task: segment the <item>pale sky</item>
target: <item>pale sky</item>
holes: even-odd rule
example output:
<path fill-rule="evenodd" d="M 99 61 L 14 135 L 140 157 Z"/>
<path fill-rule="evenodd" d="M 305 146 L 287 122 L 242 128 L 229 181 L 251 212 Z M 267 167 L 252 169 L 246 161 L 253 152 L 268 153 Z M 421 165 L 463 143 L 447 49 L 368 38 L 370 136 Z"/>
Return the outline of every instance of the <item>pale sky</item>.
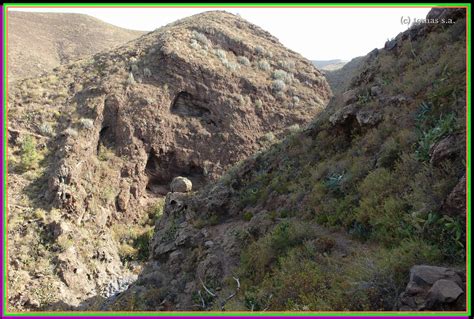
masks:
<path fill-rule="evenodd" d="M 424 18 L 431 8 L 323 8 L 319 7 L 307 8 L 167 8 L 149 7 L 149 8 L 12 8 L 8 10 L 44 12 L 70 12 L 87 14 L 114 25 L 129 29 L 150 31 L 174 21 L 191 15 L 210 10 L 224 10 L 236 14 L 268 31 L 279 39 L 282 44 L 311 60 L 325 60 L 336 59 L 349 60 L 358 56 L 365 55 L 375 48 L 382 48 L 386 40 L 394 37 L 399 33 L 405 30 L 409 27 L 401 23 L 402 17 L 418 18 Z"/>

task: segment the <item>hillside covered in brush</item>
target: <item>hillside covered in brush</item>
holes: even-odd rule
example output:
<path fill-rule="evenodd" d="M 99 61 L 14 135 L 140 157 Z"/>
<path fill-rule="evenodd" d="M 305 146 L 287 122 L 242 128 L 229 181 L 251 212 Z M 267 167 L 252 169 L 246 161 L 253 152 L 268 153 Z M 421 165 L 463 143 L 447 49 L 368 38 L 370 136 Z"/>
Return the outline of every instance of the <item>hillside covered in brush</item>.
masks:
<path fill-rule="evenodd" d="M 249 311 L 294 310 L 465 310 L 466 170 L 466 59 L 465 9 L 432 9 L 427 18 L 454 22 L 415 25 L 388 42 L 383 49 L 373 51 L 366 57 L 344 93 L 336 96 L 309 126 L 293 132 L 228 170 L 223 177 L 192 194 L 174 192 L 167 195 L 163 214 L 157 221 L 150 249 L 150 260 L 135 283 L 124 292 L 102 303 L 101 309 L 126 310 L 245 310 Z"/>
<path fill-rule="evenodd" d="M 9 10 L 7 19 L 8 41 L 8 78 L 9 82 L 19 79 L 34 77 L 46 72 L 50 72 L 56 67 L 120 45 L 137 38 L 145 32 L 130 30 L 117 27 L 84 14 L 62 13 L 46 13 L 13 11 Z"/>

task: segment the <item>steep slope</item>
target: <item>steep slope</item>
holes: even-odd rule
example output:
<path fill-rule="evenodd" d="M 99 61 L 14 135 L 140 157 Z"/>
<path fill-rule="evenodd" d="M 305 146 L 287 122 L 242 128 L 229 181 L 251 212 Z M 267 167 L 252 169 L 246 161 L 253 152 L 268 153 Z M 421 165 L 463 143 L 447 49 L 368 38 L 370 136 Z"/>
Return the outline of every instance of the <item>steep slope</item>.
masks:
<path fill-rule="evenodd" d="M 144 32 L 124 29 L 103 22 L 97 19 L 83 14 L 61 13 L 41 13 L 8 11 L 8 78 L 9 82 L 19 79 L 36 76 L 53 69 L 58 66 L 105 50 L 109 50 L 117 46 L 125 43 L 142 35 Z"/>
<path fill-rule="evenodd" d="M 436 23 L 416 25 L 386 44 L 385 49 L 372 51 L 365 59 L 358 74 L 352 79 L 348 92 L 335 97 L 311 125 L 232 168 L 224 177 L 194 194 L 172 192 L 167 195 L 163 215 L 157 222 L 151 248 L 151 260 L 136 282 L 127 290 L 103 303 L 103 309 L 188 310 L 457 310 L 465 308 L 465 162 L 466 60 L 465 9 L 434 9 L 427 16 L 431 19 L 452 19 L 455 23 L 448 24 Z M 410 267 L 410 282 L 405 293 L 398 297 L 407 284 Z M 435 268 L 432 264 L 447 266 L 455 269 Z"/>
<path fill-rule="evenodd" d="M 66 309 L 88 298 L 104 298 L 122 289 L 140 272 L 140 262 L 148 258 L 148 247 L 155 219 L 161 212 L 163 201 L 161 196 L 169 190 L 169 184 L 174 177 L 183 176 L 192 180 L 194 189 L 198 189 L 221 175 L 225 169 L 275 141 L 278 137 L 307 123 L 325 107 L 331 92 L 322 74 L 298 54 L 285 48 L 270 34 L 236 16 L 223 12 L 207 12 L 178 21 L 147 34 L 114 50 L 58 67 L 55 72 L 37 78 L 18 81 L 9 91 L 8 145 L 9 157 L 9 230 L 9 304 L 14 309 Z"/>
<path fill-rule="evenodd" d="M 324 74 L 327 80 L 330 85 L 334 95 L 339 95 L 346 91 L 350 83 L 351 79 L 359 73 L 360 73 L 360 68 L 364 61 L 364 57 L 357 57 L 346 63 L 339 69 L 327 70 L 324 71 Z"/>
<path fill-rule="evenodd" d="M 332 71 L 337 70 L 343 67 L 349 61 L 344 61 L 339 59 L 335 59 L 333 60 L 312 60 L 312 63 L 319 69 L 325 71 Z"/>

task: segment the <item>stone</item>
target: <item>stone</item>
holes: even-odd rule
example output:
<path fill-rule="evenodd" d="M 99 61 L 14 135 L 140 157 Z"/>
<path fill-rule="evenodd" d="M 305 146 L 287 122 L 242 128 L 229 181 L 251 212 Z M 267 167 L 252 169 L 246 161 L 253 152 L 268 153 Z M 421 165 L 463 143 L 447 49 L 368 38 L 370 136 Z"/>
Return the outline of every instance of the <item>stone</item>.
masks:
<path fill-rule="evenodd" d="M 354 89 L 346 91 L 342 95 L 342 97 L 344 105 L 348 105 L 356 102 L 357 100 L 356 90 Z"/>
<path fill-rule="evenodd" d="M 349 104 L 344 107 L 330 116 L 329 120 L 332 125 L 343 125 L 347 123 L 351 118 L 355 117 L 359 108 L 356 104 Z"/>
<path fill-rule="evenodd" d="M 466 215 L 466 177 L 464 174 L 450 193 L 445 200 L 443 204 L 442 209 L 447 215 L 454 216 L 460 216 L 464 218 Z"/>
<path fill-rule="evenodd" d="M 372 96 L 378 96 L 382 94 L 382 90 L 380 86 L 372 86 L 370 90 Z"/>
<path fill-rule="evenodd" d="M 454 282 L 449 280 L 443 279 L 439 279 L 441 280 L 436 281 L 431 288 L 428 293 L 428 299 L 427 303 L 430 305 L 433 305 L 437 303 L 450 303 L 454 302 L 464 293 L 462 289 Z"/>
<path fill-rule="evenodd" d="M 192 182 L 188 179 L 184 177 L 178 176 L 180 177 L 175 177 L 172 181 L 170 185 L 171 192 L 177 192 L 184 193 L 191 192 L 192 188 Z"/>
<path fill-rule="evenodd" d="M 457 309 L 461 305 L 453 305 L 464 292 L 462 288 L 464 286 L 463 281 L 463 275 L 461 271 L 457 271 L 453 269 L 441 267 L 425 265 L 414 265 L 410 271 L 410 280 L 406 287 L 405 291 L 400 294 L 397 304 L 395 308 L 399 310 L 407 309 L 418 310 L 436 310 L 441 308 L 450 307 Z"/>
<path fill-rule="evenodd" d="M 124 211 L 126 211 L 128 207 L 130 196 L 130 188 L 126 188 L 128 189 L 122 189 L 119 194 L 117 198 L 117 203 L 119 210 Z"/>
<path fill-rule="evenodd" d="M 460 143 L 460 136 L 451 135 L 447 137 L 432 145 L 429 152 L 430 156 L 430 163 L 434 166 L 438 166 L 445 160 L 453 156 L 462 149 L 462 143 Z"/>
<path fill-rule="evenodd" d="M 419 285 L 433 285 L 437 281 L 441 279 L 447 279 L 455 282 L 459 285 L 462 285 L 462 280 L 460 276 L 452 269 L 441 267 L 425 265 L 416 265 L 411 268 L 410 273 L 410 282 L 414 282 Z"/>
<path fill-rule="evenodd" d="M 373 110 L 362 110 L 358 112 L 357 112 L 356 116 L 357 122 L 358 122 L 360 126 L 373 126 L 379 123 L 382 119 L 382 118 L 381 114 Z"/>

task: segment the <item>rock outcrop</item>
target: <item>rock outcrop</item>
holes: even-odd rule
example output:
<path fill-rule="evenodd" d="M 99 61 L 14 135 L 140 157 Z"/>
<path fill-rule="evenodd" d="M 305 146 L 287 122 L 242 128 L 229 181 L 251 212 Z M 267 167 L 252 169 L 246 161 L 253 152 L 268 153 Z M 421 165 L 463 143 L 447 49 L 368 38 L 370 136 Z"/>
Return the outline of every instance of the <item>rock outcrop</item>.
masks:
<path fill-rule="evenodd" d="M 416 265 L 411 268 L 410 273 L 410 280 L 405 290 L 400 296 L 400 302 L 398 309 L 402 311 L 425 310 L 445 310 L 458 308 L 466 301 L 462 299 L 465 288 L 465 275 L 461 272 L 448 268 L 424 265 Z"/>
<path fill-rule="evenodd" d="M 108 289 L 108 283 L 130 277 L 133 269 L 127 269 L 125 261 L 140 254 L 144 256 L 148 254 L 146 247 L 130 247 L 141 243 L 140 238 L 130 239 L 132 235 L 120 229 L 125 228 L 131 233 L 134 225 L 141 229 L 154 215 L 155 204 L 169 191 L 172 179 L 179 175 L 189 180 L 196 191 L 221 175 L 228 167 L 261 149 L 261 139 L 267 132 L 280 137 L 290 126 L 306 124 L 325 107 L 331 93 L 325 78 L 308 60 L 284 47 L 269 33 L 237 16 L 224 12 L 207 12 L 180 20 L 149 33 L 112 51 L 102 52 L 75 62 L 57 67 L 54 72 L 40 77 L 15 82 L 9 89 L 9 130 L 17 133 L 9 135 L 11 153 L 19 160 L 10 170 L 9 191 L 12 197 L 9 216 L 26 216 L 35 222 L 29 226 L 33 235 L 39 236 L 46 227 L 43 222 L 52 223 L 51 211 L 55 211 L 59 220 L 67 220 L 72 229 L 65 235 L 62 225 L 50 224 L 56 236 L 48 239 L 54 249 L 43 247 L 52 259 L 61 252 L 61 260 L 53 261 L 51 267 L 59 269 L 59 278 L 53 272 L 46 277 L 56 285 L 49 293 L 47 301 L 40 299 L 38 307 L 56 310 L 61 299 L 61 308 L 78 305 L 84 299 Z M 32 182 L 27 180 L 24 167 L 34 168 L 29 175 L 36 174 L 34 192 L 19 205 L 19 196 Z M 21 245 L 15 228 L 11 228 L 11 263 L 20 254 Z M 40 164 L 36 155 L 20 164 L 23 141 L 30 143 L 29 151 L 39 153 L 46 160 Z M 18 292 L 14 286 L 10 291 L 10 302 L 16 310 L 30 307 L 17 296 Z M 10 282 L 14 282 L 16 272 L 28 267 L 22 260 L 10 268 Z M 39 220 L 34 217 L 32 211 L 22 207 L 29 205 L 47 210 Z M 190 190 L 190 184 L 185 181 L 185 187 L 171 187 L 177 192 Z M 190 236 L 182 235 L 178 243 L 185 246 Z M 44 279 L 29 278 L 38 281 L 47 286 Z M 91 261 L 91 256 L 99 256 Z"/>

